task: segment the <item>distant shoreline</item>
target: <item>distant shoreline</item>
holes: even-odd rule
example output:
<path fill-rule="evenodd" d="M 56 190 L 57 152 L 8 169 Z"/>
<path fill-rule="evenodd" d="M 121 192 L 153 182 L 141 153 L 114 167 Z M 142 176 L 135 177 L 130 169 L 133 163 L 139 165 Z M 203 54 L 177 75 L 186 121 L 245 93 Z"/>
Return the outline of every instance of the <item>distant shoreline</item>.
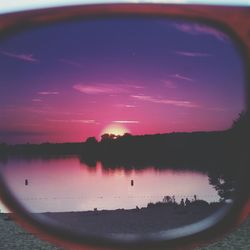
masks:
<path fill-rule="evenodd" d="M 2 162 L 7 161 L 9 157 L 15 156 L 27 158 L 44 158 L 61 157 L 73 155 L 78 156 L 81 162 L 94 167 L 98 161 L 102 163 L 104 167 L 114 168 L 121 165 L 127 168 L 132 168 L 135 166 L 142 168 L 148 165 L 154 165 L 161 168 L 167 165 L 175 165 L 178 169 L 178 165 L 185 165 L 187 169 L 188 164 L 198 170 L 205 171 L 209 170 L 214 163 L 231 165 L 238 161 L 238 154 L 241 149 L 234 144 L 234 135 L 231 129 L 225 131 L 199 132 L 183 132 L 163 134 L 144 135 L 140 136 L 126 134 L 117 137 L 113 135 L 104 134 L 99 142 L 93 137 L 89 137 L 85 142 L 73 143 L 56 143 L 26 144 L 14 145 L 0 144 L 0 159 Z M 202 168 L 201 165 L 207 165 Z"/>

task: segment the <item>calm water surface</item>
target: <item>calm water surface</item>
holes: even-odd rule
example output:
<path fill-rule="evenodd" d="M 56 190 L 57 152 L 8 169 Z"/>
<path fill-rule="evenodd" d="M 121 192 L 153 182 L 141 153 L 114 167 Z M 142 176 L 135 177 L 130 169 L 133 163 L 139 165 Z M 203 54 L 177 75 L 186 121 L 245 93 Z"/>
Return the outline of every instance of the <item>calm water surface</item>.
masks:
<path fill-rule="evenodd" d="M 114 209 L 123 208 L 128 209 L 137 207 L 145 207 L 150 202 L 154 203 L 162 200 L 165 195 L 175 196 L 176 201 L 180 202 L 181 198 L 186 198 L 193 199 L 194 195 L 209 202 L 220 200 L 215 190 L 209 183 L 207 175 L 198 172 L 188 171 L 179 171 L 167 169 L 157 169 L 153 166 L 139 170 L 128 170 L 122 167 L 114 169 L 105 169 L 101 163 L 97 163 L 96 167 L 91 167 L 80 162 L 78 157 L 67 157 L 47 160 L 41 159 L 26 160 L 24 159 L 9 159 L 7 163 L 0 163 L 3 174 L 10 188 L 16 195 L 19 200 L 32 212 L 37 212 L 82 211 L 86 211 L 96 209 Z M 28 183 L 24 183 L 27 179 Z"/>

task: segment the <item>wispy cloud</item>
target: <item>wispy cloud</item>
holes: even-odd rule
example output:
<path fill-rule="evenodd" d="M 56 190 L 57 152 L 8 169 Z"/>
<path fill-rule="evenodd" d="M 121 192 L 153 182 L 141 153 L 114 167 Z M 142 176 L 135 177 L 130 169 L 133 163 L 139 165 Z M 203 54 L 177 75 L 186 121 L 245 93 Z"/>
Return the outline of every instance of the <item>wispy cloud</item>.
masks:
<path fill-rule="evenodd" d="M 70 65 L 77 68 L 84 68 L 84 65 L 76 61 L 65 59 L 59 59 L 58 61 L 65 64 Z"/>
<path fill-rule="evenodd" d="M 125 104 L 117 104 L 114 106 L 121 108 L 135 108 L 136 106 L 135 105 Z"/>
<path fill-rule="evenodd" d="M 138 124 L 139 122 L 140 121 L 130 120 L 116 120 L 111 122 L 114 122 L 112 123 L 126 124 Z"/>
<path fill-rule="evenodd" d="M 155 103 L 168 105 L 172 105 L 181 107 L 192 108 L 196 108 L 200 106 L 196 104 L 195 104 L 190 101 L 184 101 L 176 100 L 166 99 L 156 98 L 151 96 L 141 95 L 131 95 L 131 97 L 136 99 L 138 100 L 150 102 Z"/>
<path fill-rule="evenodd" d="M 86 119 L 48 119 L 49 122 L 56 122 L 71 123 L 77 123 L 90 124 L 94 124 L 98 123 L 94 120 Z"/>
<path fill-rule="evenodd" d="M 177 79 L 186 81 L 190 82 L 194 82 L 194 80 L 192 78 L 178 74 L 173 74 L 175 75 L 171 75 L 171 77 Z"/>
<path fill-rule="evenodd" d="M 35 63 L 39 62 L 39 60 L 35 58 L 34 58 L 33 54 L 19 54 L 11 52 L 5 51 L 0 51 L 1 54 L 9 57 L 12 58 L 19 60 L 28 62 Z"/>
<path fill-rule="evenodd" d="M 73 89 L 74 89 L 82 93 L 91 95 L 100 94 L 112 94 L 125 93 L 129 93 L 133 90 L 135 89 L 144 88 L 142 87 L 137 85 L 119 84 L 106 84 L 100 83 L 102 84 L 77 84 L 73 85 Z"/>
<path fill-rule="evenodd" d="M 72 119 L 74 120 L 70 120 L 71 122 L 76 123 L 92 124 L 96 124 L 96 121 L 95 120 L 91 120 L 87 119 L 86 121 L 86 119 L 78 120 Z"/>
<path fill-rule="evenodd" d="M 57 95 L 60 93 L 56 91 L 42 91 L 37 93 L 40 95 Z"/>
<path fill-rule="evenodd" d="M 198 35 L 203 34 L 212 36 L 221 41 L 229 40 L 228 39 L 228 37 L 223 33 L 218 30 L 208 26 L 204 25 L 196 24 L 191 24 L 183 23 L 181 24 L 174 24 L 175 27 L 179 30 L 183 32 L 195 35 Z"/>
<path fill-rule="evenodd" d="M 182 51 L 175 51 L 175 54 L 182 56 L 191 57 L 210 57 L 211 55 L 212 54 L 198 52 Z"/>

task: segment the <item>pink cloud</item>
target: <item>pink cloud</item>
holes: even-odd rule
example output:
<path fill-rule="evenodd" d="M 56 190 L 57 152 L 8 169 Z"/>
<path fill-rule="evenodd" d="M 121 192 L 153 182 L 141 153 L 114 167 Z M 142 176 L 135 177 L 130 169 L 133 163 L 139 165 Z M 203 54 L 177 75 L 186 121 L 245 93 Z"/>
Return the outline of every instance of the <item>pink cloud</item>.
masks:
<path fill-rule="evenodd" d="M 121 108 L 135 108 L 136 106 L 135 105 L 127 104 L 117 104 L 114 106 Z"/>
<path fill-rule="evenodd" d="M 140 121 L 130 120 L 115 120 L 117 121 L 112 121 L 113 123 L 126 124 L 138 124 L 139 122 Z"/>
<path fill-rule="evenodd" d="M 129 93 L 134 89 L 142 88 L 141 86 L 124 84 L 77 84 L 73 86 L 74 89 L 82 93 L 91 95 L 100 94 L 112 94 L 125 93 Z"/>
<path fill-rule="evenodd" d="M 165 99 L 155 98 L 151 96 L 141 95 L 131 95 L 131 97 L 136 99 L 138 100 L 150 102 L 155 103 L 168 105 L 172 105 L 181 107 L 192 108 L 196 108 L 200 106 L 188 101 L 181 101 L 177 100 Z"/>
<path fill-rule="evenodd" d="M 10 52 L 4 51 L 0 51 L 0 53 L 6 56 L 17 59 L 18 60 L 29 62 L 35 63 L 33 62 L 39 62 L 39 60 L 35 58 L 34 57 L 32 54 L 18 54 Z"/>
<path fill-rule="evenodd" d="M 78 123 L 91 124 L 96 124 L 96 121 L 94 120 L 89 120 L 83 119 L 85 120 L 71 120 L 71 122 L 78 122 L 76 123 L 80 122 Z"/>
<path fill-rule="evenodd" d="M 91 124 L 96 124 L 98 123 L 94 120 L 86 119 L 48 119 L 49 122 L 55 122 L 70 123 L 76 123 Z"/>

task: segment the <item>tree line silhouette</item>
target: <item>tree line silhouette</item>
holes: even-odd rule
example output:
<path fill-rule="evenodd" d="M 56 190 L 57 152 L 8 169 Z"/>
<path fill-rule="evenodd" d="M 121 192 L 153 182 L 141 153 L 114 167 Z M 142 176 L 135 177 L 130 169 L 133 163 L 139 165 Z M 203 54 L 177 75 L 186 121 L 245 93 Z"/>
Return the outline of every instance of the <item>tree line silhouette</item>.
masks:
<path fill-rule="evenodd" d="M 230 131 L 219 131 L 215 132 L 207 132 L 177 133 L 146 135 L 132 135 L 127 133 L 122 136 L 116 136 L 112 134 L 106 134 L 102 135 L 101 140 L 97 141 L 95 137 L 89 137 L 85 142 L 79 143 L 52 143 L 11 145 L 3 144 L 0 145 L 1 158 L 13 155 L 28 157 L 34 157 L 38 156 L 45 157 L 50 157 L 64 155 L 78 155 L 82 162 L 90 163 L 88 165 L 95 165 L 97 161 L 101 161 L 105 165 L 112 167 L 123 165 L 136 165 L 141 166 L 153 164 L 159 165 L 181 163 L 190 164 L 202 162 L 206 161 L 207 165 L 215 161 L 219 162 L 225 158 L 225 155 L 233 155 L 230 153 L 236 150 L 235 146 L 233 145 L 232 134 Z"/>
<path fill-rule="evenodd" d="M 1 162 L 8 161 L 8 157 L 15 156 L 30 158 L 42 157 L 43 158 L 49 158 L 60 157 L 70 155 L 77 155 L 82 163 L 94 168 L 98 162 L 101 162 L 104 168 L 113 168 L 122 167 L 126 169 L 142 169 L 151 166 L 161 169 L 167 168 L 178 169 L 186 169 L 204 172 L 208 174 L 210 184 L 214 186 L 220 196 L 224 199 L 230 198 L 237 182 L 237 174 L 240 170 L 242 159 L 246 162 L 250 162 L 248 153 L 249 147 L 249 116 L 247 112 L 241 112 L 230 129 L 223 131 L 201 132 L 176 132 L 164 134 L 144 135 L 134 135 L 126 133 L 122 136 L 117 136 L 113 134 L 102 134 L 100 142 L 94 137 L 89 137 L 85 142 L 73 143 L 53 143 L 31 144 L 8 145 L 4 143 L 0 144 L 0 158 Z"/>
<path fill-rule="evenodd" d="M 105 167 L 114 168 L 118 166 L 123 166 L 129 168 L 142 168 L 150 165 L 154 165 L 160 168 L 170 164 L 174 167 L 183 165 L 186 169 L 190 166 L 206 171 L 211 168 L 216 168 L 221 165 L 227 165 L 227 169 L 232 165 L 237 164 L 239 157 L 246 157 L 248 154 L 246 145 L 249 145 L 248 131 L 249 119 L 246 112 L 241 112 L 230 129 L 223 131 L 201 132 L 176 132 L 164 134 L 144 135 L 133 135 L 126 133 L 122 136 L 117 136 L 113 134 L 102 134 L 100 142 L 94 137 L 89 137 L 85 142 L 71 143 L 52 143 L 8 145 L 4 143 L 0 144 L 0 160 L 7 160 L 8 156 L 37 157 L 50 158 L 50 157 L 70 155 L 78 155 L 81 162 L 85 163 L 90 166 L 95 166 L 98 161 L 102 162 Z"/>

